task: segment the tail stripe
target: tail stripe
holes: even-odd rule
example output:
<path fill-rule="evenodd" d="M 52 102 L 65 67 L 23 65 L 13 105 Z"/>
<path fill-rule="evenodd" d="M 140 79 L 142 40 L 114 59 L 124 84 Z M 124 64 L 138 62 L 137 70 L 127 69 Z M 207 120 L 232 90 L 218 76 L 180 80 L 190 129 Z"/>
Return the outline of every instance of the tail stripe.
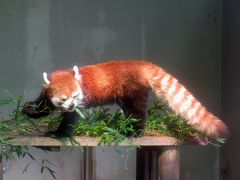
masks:
<path fill-rule="evenodd" d="M 162 78 L 161 83 L 163 92 L 164 90 L 165 92 L 168 88 L 169 82 L 169 80 L 171 76 L 168 74 L 167 74 Z"/>
<path fill-rule="evenodd" d="M 190 108 L 193 102 L 194 98 L 192 95 L 190 95 L 186 98 L 185 103 L 184 101 L 180 107 L 180 111 L 179 109 L 180 113 L 186 112 L 185 111 Z"/>
<path fill-rule="evenodd" d="M 188 110 L 187 114 L 189 118 L 192 118 L 198 110 L 200 108 L 201 104 L 198 102 L 196 102 L 193 107 Z"/>
<path fill-rule="evenodd" d="M 196 117 L 189 123 L 193 125 L 195 124 L 198 124 L 200 121 L 201 120 L 197 117 Z"/>
<path fill-rule="evenodd" d="M 150 87 L 155 93 L 160 100 L 164 97 L 173 111 L 177 113 L 184 118 L 197 129 L 205 133 L 211 138 L 219 138 L 217 137 L 226 138 L 228 135 L 228 130 L 226 126 L 223 122 L 213 115 L 207 111 L 205 107 L 200 104 L 190 92 L 173 77 L 162 69 L 152 64 L 142 70 Z"/>
<path fill-rule="evenodd" d="M 171 96 L 175 93 L 177 84 L 179 82 L 174 78 L 173 78 L 169 89 L 168 90 L 168 95 Z"/>
<path fill-rule="evenodd" d="M 206 112 L 205 108 L 201 108 L 201 111 L 200 109 L 198 117 L 201 118 L 203 117 Z"/>
<path fill-rule="evenodd" d="M 180 103 L 183 99 L 186 91 L 186 89 L 182 86 L 175 96 L 174 95 L 173 102 L 175 105 L 176 105 Z"/>
<path fill-rule="evenodd" d="M 205 110 L 204 112 L 202 107 L 199 107 L 197 111 L 196 110 L 194 117 L 193 115 L 191 122 L 190 120 L 190 124 L 195 125 L 195 124 L 199 124 L 202 118 L 202 117 L 205 113 Z"/>

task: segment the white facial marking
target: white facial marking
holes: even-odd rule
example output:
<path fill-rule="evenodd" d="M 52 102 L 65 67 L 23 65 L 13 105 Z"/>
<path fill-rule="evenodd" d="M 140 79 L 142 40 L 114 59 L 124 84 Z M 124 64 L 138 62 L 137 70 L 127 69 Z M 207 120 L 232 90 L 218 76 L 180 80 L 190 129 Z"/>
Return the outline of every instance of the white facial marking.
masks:
<path fill-rule="evenodd" d="M 77 82 L 77 90 L 72 93 L 72 97 L 71 97 L 67 99 L 67 95 L 62 95 L 61 97 L 62 99 L 61 99 L 57 97 L 52 97 L 51 100 L 54 106 L 56 107 L 60 107 L 66 110 L 73 109 L 75 109 L 78 105 L 82 104 L 83 94 L 82 90 L 79 84 Z M 64 99 L 65 99 L 67 100 L 61 100 Z"/>
<path fill-rule="evenodd" d="M 43 76 L 44 80 L 46 84 L 50 84 L 50 82 L 47 77 L 47 73 L 45 72 L 44 71 Z"/>
<path fill-rule="evenodd" d="M 77 90 L 76 91 L 72 93 L 72 97 L 73 97 L 75 101 L 76 99 L 76 106 L 81 104 L 82 102 L 83 97 L 83 93 L 81 88 L 79 84 L 77 82 Z"/>
<path fill-rule="evenodd" d="M 62 107 L 65 109 L 68 109 L 73 106 L 75 107 L 73 103 L 74 99 L 72 98 L 70 98 L 65 101 L 64 102 L 61 106 Z"/>
<path fill-rule="evenodd" d="M 52 96 L 51 101 L 55 107 L 59 107 L 59 103 L 61 100 L 57 97 L 53 97 Z"/>
<path fill-rule="evenodd" d="M 62 100 L 66 100 L 67 98 L 67 96 L 66 95 L 62 95 L 61 98 Z"/>

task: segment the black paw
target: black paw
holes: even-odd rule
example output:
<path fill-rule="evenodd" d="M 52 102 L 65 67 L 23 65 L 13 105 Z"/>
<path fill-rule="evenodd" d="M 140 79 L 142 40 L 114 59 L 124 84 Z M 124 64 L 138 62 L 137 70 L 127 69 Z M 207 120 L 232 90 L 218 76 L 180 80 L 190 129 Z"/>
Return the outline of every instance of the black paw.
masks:
<path fill-rule="evenodd" d="M 69 131 L 59 130 L 59 129 L 57 130 L 53 132 L 52 131 L 52 136 L 56 137 L 57 138 L 62 138 L 71 137 L 73 133 L 72 129 L 71 131 Z"/>
<path fill-rule="evenodd" d="M 40 110 L 38 106 L 35 104 L 31 102 L 28 102 L 24 104 L 22 109 L 22 113 L 25 114 L 30 117 L 35 118 L 39 118 L 45 116 L 47 116 L 50 112 L 48 108 L 44 108 L 47 110 Z"/>
<path fill-rule="evenodd" d="M 34 105 L 28 102 L 24 104 L 22 109 L 22 113 L 23 113 L 31 117 L 37 116 L 35 115 L 39 113 L 38 112 L 37 110 L 35 106 L 34 108 Z"/>

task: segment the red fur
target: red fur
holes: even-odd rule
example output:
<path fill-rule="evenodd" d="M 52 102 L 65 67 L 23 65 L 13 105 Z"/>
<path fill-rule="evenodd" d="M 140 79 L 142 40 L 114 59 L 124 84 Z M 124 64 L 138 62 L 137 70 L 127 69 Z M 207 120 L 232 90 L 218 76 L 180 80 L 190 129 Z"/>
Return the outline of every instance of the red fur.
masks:
<path fill-rule="evenodd" d="M 153 90 L 158 98 L 160 99 L 164 97 L 174 111 L 184 117 L 188 122 L 211 138 L 223 137 L 227 137 L 228 131 L 224 123 L 210 113 L 192 96 L 190 92 L 173 77 L 161 68 L 151 63 L 143 61 L 113 61 L 79 68 L 81 78 L 79 83 L 84 95 L 84 104 L 88 107 L 98 105 L 116 103 L 123 109 L 126 115 L 132 115 L 142 120 L 142 124 L 139 125 L 139 128 L 143 128 L 146 115 L 146 110 L 148 94 L 148 90 Z M 57 71 L 51 74 L 50 83 L 46 88 L 46 91 L 49 96 L 60 96 L 64 94 L 70 97 L 72 92 L 76 90 L 76 82 L 73 71 Z"/>
<path fill-rule="evenodd" d="M 49 97 L 55 96 L 62 97 L 60 96 L 64 94 L 68 97 L 71 97 L 73 91 L 74 92 L 76 90 L 76 86 L 74 76 L 72 72 L 70 71 L 56 71 L 52 73 L 50 77 L 51 81 L 52 82 L 48 85 L 45 85 L 45 92 L 47 93 Z"/>
<path fill-rule="evenodd" d="M 84 67 L 79 69 L 79 71 L 82 77 L 82 82 L 81 86 L 88 102 L 96 102 L 102 104 L 115 102 L 119 99 L 124 98 L 138 98 L 135 93 L 140 94 L 146 92 L 148 88 L 147 86 L 147 82 L 141 75 L 141 68 L 147 63 L 141 62 L 109 62 L 111 63 L 106 63 Z"/>

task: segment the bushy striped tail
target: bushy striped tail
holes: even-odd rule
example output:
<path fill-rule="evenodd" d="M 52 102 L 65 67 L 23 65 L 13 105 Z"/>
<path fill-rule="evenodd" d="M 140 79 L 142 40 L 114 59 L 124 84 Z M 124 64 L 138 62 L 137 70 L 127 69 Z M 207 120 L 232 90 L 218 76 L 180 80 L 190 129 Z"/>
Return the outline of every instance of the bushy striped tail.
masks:
<path fill-rule="evenodd" d="M 144 69 L 144 73 L 150 87 L 159 99 L 165 98 L 167 102 L 171 109 L 185 119 L 198 130 L 206 134 L 209 138 L 213 139 L 220 138 L 228 138 L 228 129 L 226 125 L 222 121 L 212 114 L 206 110 L 206 109 L 191 93 L 172 76 L 159 67 L 151 64 L 148 68 Z"/>

